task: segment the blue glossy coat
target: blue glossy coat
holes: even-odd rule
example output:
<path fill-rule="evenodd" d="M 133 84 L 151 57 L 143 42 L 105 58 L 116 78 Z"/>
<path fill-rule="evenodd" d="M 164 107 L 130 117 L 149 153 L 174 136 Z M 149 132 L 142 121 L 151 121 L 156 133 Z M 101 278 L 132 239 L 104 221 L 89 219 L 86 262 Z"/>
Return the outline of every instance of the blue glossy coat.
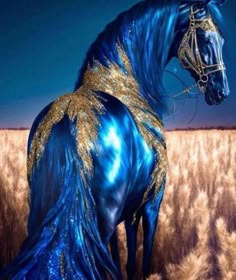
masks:
<path fill-rule="evenodd" d="M 144 204 L 143 198 L 152 180 L 152 172 L 159 166 L 160 152 L 151 144 L 146 142 L 130 109 L 110 92 L 98 91 L 95 94 L 101 98 L 105 113 L 97 115 L 99 123 L 97 134 L 90 152 L 93 164 L 93 172 L 91 176 L 85 172 L 82 158 L 78 152 L 77 126 L 76 121 L 65 111 L 50 129 L 49 136 L 44 144 L 41 157 L 35 161 L 28 177 L 31 192 L 30 199 L 31 203 L 28 224 L 28 236 L 15 260 L 0 274 L 1 279 L 74 279 L 89 280 L 106 279 L 108 274 L 112 279 L 122 279 L 119 265 L 119 256 L 117 244 L 116 227 L 121 221 L 125 221 L 127 237 L 128 257 L 126 268 L 129 280 L 134 277 L 135 271 L 136 241 L 139 222 L 142 216 L 144 239 L 143 273 L 145 277 L 149 275 L 150 269 L 152 246 L 165 185 L 165 176 L 159 186 L 151 185 Z M 118 71 L 127 72 L 116 49 L 117 41 L 122 45 L 131 65 L 133 75 L 138 85 L 138 94 L 153 110 L 152 114 L 160 122 L 168 107 L 168 98 L 165 98 L 162 78 L 164 69 L 169 60 L 177 54 L 177 49 L 188 26 L 189 9 L 192 4 L 200 3 L 202 13 L 198 16 L 204 18 L 209 12 L 218 24 L 221 19 L 217 1 L 200 1 L 150 0 L 143 1 L 121 15 L 100 34 L 89 50 L 76 85 L 76 90 L 83 86 L 83 78 L 88 64 L 92 67 L 94 59 L 109 70 L 110 63 L 118 65 Z M 211 75 L 206 94 L 208 103 L 218 103 L 223 100 L 222 95 L 228 96 L 225 70 Z M 36 118 L 31 129 L 28 144 L 28 161 L 30 161 L 30 153 L 34 146 L 40 146 L 41 136 L 37 134 L 44 119 L 54 104 L 50 103 Z M 206 42 L 200 46 L 205 61 L 218 61 L 217 55 L 221 54 L 222 44 L 215 44 L 204 48 Z M 164 135 L 160 131 L 160 127 L 153 127 L 147 119 L 142 123 L 159 145 L 165 149 Z M 110 241 L 111 255 L 106 247 Z M 146 108 L 138 108 L 144 112 Z M 190 73 L 196 78 L 196 73 Z M 224 89 L 219 93 L 219 88 Z M 35 134 L 37 141 L 34 143 Z M 204 33 L 206 37 L 211 35 Z M 53 122 L 55 116 L 51 116 Z M 136 219 L 132 219 L 135 213 Z"/>

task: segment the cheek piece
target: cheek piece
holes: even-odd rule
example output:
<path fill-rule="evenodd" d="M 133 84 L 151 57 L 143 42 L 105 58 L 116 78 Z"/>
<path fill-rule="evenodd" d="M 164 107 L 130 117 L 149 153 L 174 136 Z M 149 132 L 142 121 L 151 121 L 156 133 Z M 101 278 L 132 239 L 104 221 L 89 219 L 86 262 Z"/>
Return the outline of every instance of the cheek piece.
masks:
<path fill-rule="evenodd" d="M 196 86 L 198 86 L 201 92 L 205 93 L 207 85 L 209 78 L 208 79 L 209 74 L 219 71 L 226 70 L 225 66 L 223 62 L 222 55 L 220 55 L 219 59 L 219 63 L 215 64 L 207 65 L 203 63 L 199 49 L 198 45 L 198 41 L 196 31 L 199 28 L 205 31 L 218 32 L 217 28 L 214 23 L 210 16 L 204 19 L 196 19 L 195 14 L 201 10 L 199 9 L 194 11 L 191 5 L 190 17 L 190 23 L 188 29 L 184 35 L 179 47 L 178 52 L 178 57 L 183 68 L 194 70 L 193 71 L 197 74 L 199 78 L 197 82 Z"/>

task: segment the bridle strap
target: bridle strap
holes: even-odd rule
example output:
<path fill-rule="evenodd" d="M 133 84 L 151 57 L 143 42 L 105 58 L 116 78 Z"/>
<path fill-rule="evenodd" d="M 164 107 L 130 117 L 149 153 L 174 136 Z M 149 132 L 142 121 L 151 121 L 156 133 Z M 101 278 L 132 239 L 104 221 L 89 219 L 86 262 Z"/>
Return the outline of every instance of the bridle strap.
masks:
<path fill-rule="evenodd" d="M 191 6 L 190 17 L 189 15 L 190 22 L 189 27 L 187 31 L 184 35 L 179 47 L 178 52 L 178 56 L 181 64 L 184 68 L 193 70 L 199 77 L 197 84 L 199 88 L 202 92 L 205 92 L 209 78 L 208 79 L 208 75 L 218 71 L 221 71 L 226 69 L 223 61 L 217 64 L 207 65 L 203 63 L 199 49 L 198 44 L 197 35 L 196 31 L 198 27 L 206 31 L 218 32 L 217 28 L 213 22 L 211 17 L 204 19 L 196 19 L 195 14 L 201 10 L 199 9 L 194 11 L 193 6 Z"/>

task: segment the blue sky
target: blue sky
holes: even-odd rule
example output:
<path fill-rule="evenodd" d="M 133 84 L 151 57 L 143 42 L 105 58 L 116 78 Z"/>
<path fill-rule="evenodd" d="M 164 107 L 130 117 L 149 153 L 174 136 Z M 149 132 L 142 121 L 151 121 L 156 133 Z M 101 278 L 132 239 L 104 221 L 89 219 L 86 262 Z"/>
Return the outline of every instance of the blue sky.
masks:
<path fill-rule="evenodd" d="M 139 1 L 131 0 L 92 0 L 88 1 L 82 0 L 58 0 L 38 1 L 30 0 L 12 1 L 0 0 L 0 111 L 0 128 L 30 127 L 35 117 L 42 108 L 60 95 L 73 90 L 76 79 L 87 49 L 96 37 L 104 28 L 107 23 L 113 19 L 121 12 Z M 176 102 L 176 113 L 164 120 L 166 128 L 175 128 L 221 126 L 236 126 L 236 112 L 235 108 L 236 102 L 236 80 L 234 76 L 236 69 L 236 58 L 235 54 L 236 44 L 235 38 L 236 30 L 235 12 L 236 8 L 236 1 L 229 0 L 222 8 L 222 12 L 227 30 L 226 38 L 225 59 L 231 92 L 230 96 L 221 106 L 207 106 L 202 95 L 199 99 L 197 113 L 193 121 L 189 124 L 194 114 L 196 106 L 196 100 L 188 98 L 185 103 L 181 100 Z M 186 71 L 180 68 L 177 60 L 171 62 L 168 68 L 175 72 L 190 86 L 193 82 Z M 165 79 L 168 93 L 181 92 L 181 84 L 167 73 Z"/>

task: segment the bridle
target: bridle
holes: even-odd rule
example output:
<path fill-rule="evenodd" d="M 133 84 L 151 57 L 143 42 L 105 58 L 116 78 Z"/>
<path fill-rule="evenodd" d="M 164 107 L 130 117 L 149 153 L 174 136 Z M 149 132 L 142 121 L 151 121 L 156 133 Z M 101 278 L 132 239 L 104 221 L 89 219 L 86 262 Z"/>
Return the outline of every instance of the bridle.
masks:
<path fill-rule="evenodd" d="M 200 52 L 198 46 L 198 42 L 196 29 L 200 28 L 206 31 L 218 32 L 218 30 L 210 16 L 204 19 L 196 19 L 195 14 L 200 11 L 200 9 L 194 10 L 193 6 L 191 6 L 190 17 L 189 15 L 190 23 L 188 29 L 184 35 L 179 47 L 178 52 L 178 57 L 182 66 L 187 69 L 192 69 L 199 77 L 196 85 L 197 85 L 202 92 L 205 92 L 209 78 L 209 74 L 219 71 L 226 70 L 222 57 L 220 57 L 220 63 L 216 64 L 207 65 L 203 63 Z"/>

